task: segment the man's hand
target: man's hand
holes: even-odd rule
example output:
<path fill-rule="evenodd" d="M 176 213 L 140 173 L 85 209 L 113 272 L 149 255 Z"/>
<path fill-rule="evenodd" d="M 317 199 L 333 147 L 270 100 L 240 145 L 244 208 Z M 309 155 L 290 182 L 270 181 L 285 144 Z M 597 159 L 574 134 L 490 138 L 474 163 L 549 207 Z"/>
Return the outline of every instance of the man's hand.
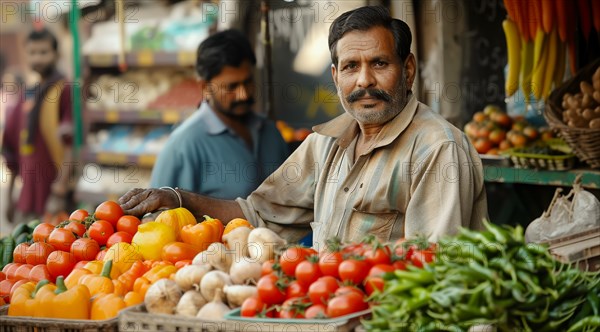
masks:
<path fill-rule="evenodd" d="M 156 211 L 160 209 L 169 209 L 177 207 L 179 203 L 177 197 L 170 190 L 150 188 L 152 189 L 146 189 L 137 188 L 129 190 L 126 194 L 119 198 L 118 202 L 126 215 L 142 216 L 147 213 Z"/>

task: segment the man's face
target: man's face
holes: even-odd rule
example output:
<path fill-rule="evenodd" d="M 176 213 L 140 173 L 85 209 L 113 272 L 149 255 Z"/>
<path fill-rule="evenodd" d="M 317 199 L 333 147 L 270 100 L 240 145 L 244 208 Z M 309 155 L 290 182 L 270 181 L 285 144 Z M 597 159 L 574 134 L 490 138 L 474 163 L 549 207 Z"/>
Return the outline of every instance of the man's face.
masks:
<path fill-rule="evenodd" d="M 254 101 L 254 91 L 255 87 L 252 72 L 252 64 L 248 61 L 243 61 L 240 67 L 225 66 L 219 74 L 206 83 L 204 88 L 208 99 L 209 104 L 214 110 L 231 117 L 242 117 L 250 112 Z"/>
<path fill-rule="evenodd" d="M 27 60 L 29 67 L 38 73 L 43 77 L 48 76 L 53 70 L 58 57 L 57 52 L 53 49 L 51 40 L 36 40 L 34 41 L 27 41 L 26 46 Z"/>
<path fill-rule="evenodd" d="M 399 114 L 408 101 L 408 91 L 412 85 L 414 74 L 414 59 L 411 54 L 407 60 L 407 70 L 395 51 L 393 35 L 390 31 L 382 27 L 375 27 L 365 31 L 352 31 L 345 34 L 337 43 L 338 65 L 332 67 L 332 75 L 337 88 L 340 99 L 345 110 L 349 113 L 360 123 L 364 125 L 381 125 L 387 122 Z"/>

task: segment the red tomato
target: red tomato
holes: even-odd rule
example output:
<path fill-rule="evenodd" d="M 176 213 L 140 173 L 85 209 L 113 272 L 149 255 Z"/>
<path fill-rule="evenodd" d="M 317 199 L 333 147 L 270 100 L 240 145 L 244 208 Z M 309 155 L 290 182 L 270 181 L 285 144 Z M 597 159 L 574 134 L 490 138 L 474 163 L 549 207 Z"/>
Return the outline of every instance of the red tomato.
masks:
<path fill-rule="evenodd" d="M 72 221 L 64 227 L 64 229 L 69 230 L 78 236 L 78 237 L 82 237 L 84 234 L 86 230 L 85 225 L 79 221 Z"/>
<path fill-rule="evenodd" d="M 30 272 L 33 267 L 33 265 L 27 264 L 22 264 L 15 272 L 14 279 L 17 280 L 28 280 Z"/>
<path fill-rule="evenodd" d="M 58 250 L 51 253 L 48 258 L 46 265 L 51 275 L 55 278 L 59 276 L 67 277 L 74 267 L 77 262 L 74 255 L 69 252 L 61 251 Z"/>
<path fill-rule="evenodd" d="M 407 269 L 406 264 L 407 263 L 403 260 L 397 260 L 392 263 L 393 267 L 398 270 L 405 270 Z"/>
<path fill-rule="evenodd" d="M 334 252 L 332 253 L 328 252 L 324 252 L 319 260 L 319 268 L 323 275 L 327 276 L 331 276 L 339 279 L 338 267 L 339 269 L 339 264 L 343 261 L 343 257 L 342 253 L 338 252 Z"/>
<path fill-rule="evenodd" d="M 286 297 L 287 299 L 297 297 L 302 297 L 306 296 L 307 292 L 307 291 L 306 287 L 301 284 L 297 281 L 292 281 L 288 286 L 286 289 Z"/>
<path fill-rule="evenodd" d="M 308 319 L 313 319 L 318 318 L 322 319 L 323 318 L 327 318 L 326 311 L 326 306 L 322 304 L 314 304 L 305 310 L 305 317 Z"/>
<path fill-rule="evenodd" d="M 305 318 L 303 311 L 298 309 L 298 304 L 306 303 L 306 299 L 300 298 L 290 298 L 283 302 L 281 309 L 279 313 L 279 318 L 288 319 L 294 319 Z"/>
<path fill-rule="evenodd" d="M 122 209 L 119 204 L 113 201 L 105 201 L 99 205 L 96 209 L 94 214 L 97 219 L 105 220 L 109 222 L 114 228 L 116 228 L 118 221 L 124 214 Z"/>
<path fill-rule="evenodd" d="M 365 259 L 370 265 L 383 264 L 391 264 L 391 251 L 388 246 L 384 246 L 379 248 L 371 248 L 365 251 L 364 255 Z"/>
<path fill-rule="evenodd" d="M 337 279 L 333 277 L 329 276 L 325 276 L 318 279 L 309 286 L 308 294 L 310 299 L 313 304 L 326 304 L 329 299 L 339 287 Z"/>
<path fill-rule="evenodd" d="M 370 276 L 365 279 L 365 289 L 366 293 L 370 296 L 375 290 L 382 291 L 383 291 L 384 285 L 384 281 L 382 277 L 376 276 Z"/>
<path fill-rule="evenodd" d="M 395 271 L 395 267 L 391 265 L 387 264 L 378 264 L 376 265 L 371 267 L 369 271 L 368 276 L 381 276 L 386 273 Z"/>
<path fill-rule="evenodd" d="M 21 280 L 16 280 L 14 284 L 12 285 L 8 298 L 9 303 L 14 293 L 21 285 L 22 285 L 30 281 L 26 279 L 19 279 Z"/>
<path fill-rule="evenodd" d="M 266 310 L 267 306 L 263 302 L 258 295 L 246 299 L 243 303 L 241 307 L 241 317 L 254 317 Z"/>
<path fill-rule="evenodd" d="M 348 259 L 341 263 L 339 267 L 339 273 L 341 281 L 347 281 L 351 282 L 356 285 L 360 285 L 368 274 L 369 270 L 369 265 L 366 261 L 362 260 L 352 259 Z"/>
<path fill-rule="evenodd" d="M 108 239 L 114 232 L 114 230 L 110 222 L 103 220 L 97 220 L 92 224 L 88 230 L 89 237 L 96 241 L 100 245 L 102 246 L 106 244 Z"/>
<path fill-rule="evenodd" d="M 98 252 L 98 253 L 95 258 L 95 260 L 102 261 L 103 261 L 105 255 L 107 254 L 108 248 L 106 248 L 102 250 Z"/>
<path fill-rule="evenodd" d="M 30 272 L 28 278 L 31 281 L 38 282 L 42 280 L 46 279 L 54 283 L 54 279 L 51 275 L 46 265 L 44 264 L 40 264 L 33 267 Z"/>
<path fill-rule="evenodd" d="M 434 261 L 434 257 L 435 257 L 434 251 L 428 249 L 426 250 L 416 250 L 411 257 L 410 261 L 414 266 L 422 268 L 425 265 Z"/>
<path fill-rule="evenodd" d="M 274 271 L 273 267 L 275 263 L 275 262 L 272 258 L 271 260 L 265 261 L 262 265 L 261 276 L 267 275 L 273 273 Z"/>
<path fill-rule="evenodd" d="M 138 229 L 138 227 L 141 223 L 140 219 L 134 216 L 128 215 L 124 215 L 118 219 L 116 227 L 117 231 L 121 231 L 126 232 L 132 235 L 132 236 L 136 234 Z"/>
<path fill-rule="evenodd" d="M 11 290 L 16 281 L 13 279 L 7 279 L 0 281 L 0 298 L 2 298 L 6 303 L 10 303 L 9 298 Z"/>
<path fill-rule="evenodd" d="M 407 240 L 403 238 L 398 240 L 397 240 L 394 245 L 394 251 L 396 255 L 405 260 L 408 261 L 411 259 L 413 253 L 416 249 L 416 246 L 412 245 L 407 245 Z"/>
<path fill-rule="evenodd" d="M 120 242 L 131 243 L 133 235 L 123 231 L 119 231 L 114 233 L 107 239 L 106 246 L 109 248 L 113 245 Z"/>
<path fill-rule="evenodd" d="M 4 280 L 6 279 L 6 275 L 2 272 L 0 272 L 0 281 Z"/>
<path fill-rule="evenodd" d="M 75 257 L 76 261 L 89 261 L 94 260 L 100 251 L 100 247 L 98 243 L 94 240 L 89 238 L 80 238 L 73 242 L 71 247 L 70 252 Z"/>
<path fill-rule="evenodd" d="M 280 261 L 281 268 L 284 273 L 289 276 L 294 276 L 296 267 L 299 263 L 305 260 L 310 253 L 306 248 L 298 247 L 290 247 L 284 251 L 280 257 Z"/>
<path fill-rule="evenodd" d="M 56 250 L 60 250 L 68 252 L 72 244 L 76 240 L 76 236 L 69 230 L 61 228 L 55 228 L 50 234 L 48 238 L 48 243 L 52 245 Z"/>
<path fill-rule="evenodd" d="M 82 222 L 89 216 L 89 214 L 86 210 L 82 209 L 78 209 L 78 210 L 73 211 L 69 217 L 69 220 L 72 220 Z"/>
<path fill-rule="evenodd" d="M 360 296 L 364 297 L 366 295 L 360 289 L 354 286 L 342 286 L 335 291 L 334 296 L 339 296 L 350 293 L 354 293 Z"/>
<path fill-rule="evenodd" d="M 275 304 L 280 304 L 286 299 L 286 295 L 284 291 L 277 286 L 278 277 L 272 274 L 270 274 L 260 278 L 257 284 L 257 291 L 258 295 L 263 302 L 268 305 Z"/>
<path fill-rule="evenodd" d="M 50 253 L 55 250 L 53 246 L 47 243 L 43 242 L 36 242 L 28 247 L 26 254 L 26 263 L 32 265 L 45 264 Z"/>
<path fill-rule="evenodd" d="M 318 263 L 315 258 L 311 260 L 306 260 L 299 263 L 296 268 L 295 272 L 295 276 L 298 282 L 307 287 L 315 281 L 322 276 Z M 315 257 L 314 255 L 310 258 Z"/>
<path fill-rule="evenodd" d="M 190 244 L 182 242 L 172 242 L 163 246 L 161 254 L 161 258 L 174 264 L 181 260 L 191 260 L 199 253 L 200 249 Z M 125 233 L 129 236 L 129 234 Z"/>
<path fill-rule="evenodd" d="M 24 265 L 21 263 L 10 263 L 6 265 L 5 265 L 2 271 L 6 276 L 6 279 L 14 279 L 16 271 L 21 265 Z"/>
<path fill-rule="evenodd" d="M 30 245 L 27 243 L 21 243 L 15 247 L 13 251 L 13 262 L 16 263 L 26 263 L 26 252 Z"/>
<path fill-rule="evenodd" d="M 347 293 L 347 294 L 335 297 L 330 300 L 327 305 L 327 316 L 332 318 L 354 313 L 359 311 L 368 309 L 368 305 L 364 300 L 364 298 L 354 293 Z"/>
<path fill-rule="evenodd" d="M 36 242 L 46 242 L 48 238 L 51 233 L 55 228 L 54 226 L 48 223 L 42 223 L 35 227 L 35 228 L 32 234 L 33 236 L 33 241 Z"/>
<path fill-rule="evenodd" d="M 343 254 L 350 256 L 363 256 L 365 251 L 367 248 L 365 244 L 363 243 L 356 243 L 354 244 L 350 244 L 344 247 L 342 251 Z"/>

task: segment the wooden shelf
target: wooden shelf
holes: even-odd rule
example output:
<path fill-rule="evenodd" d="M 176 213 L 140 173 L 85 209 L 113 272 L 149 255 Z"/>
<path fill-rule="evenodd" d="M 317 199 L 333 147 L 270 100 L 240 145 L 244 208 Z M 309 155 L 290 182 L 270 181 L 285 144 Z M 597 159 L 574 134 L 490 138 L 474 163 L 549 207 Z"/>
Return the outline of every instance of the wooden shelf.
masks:
<path fill-rule="evenodd" d="M 136 51 L 134 52 L 129 52 L 125 54 L 125 61 L 128 66 L 139 67 L 164 66 L 194 66 L 196 59 L 196 52 L 194 51 L 171 52 L 159 51 Z M 113 53 L 103 54 L 99 53 L 84 56 L 84 59 L 89 66 L 96 67 L 114 67 L 118 66 L 118 54 L 111 54 Z"/>
<path fill-rule="evenodd" d="M 119 123 L 142 124 L 175 124 L 181 122 L 193 113 L 196 109 L 178 110 L 174 109 L 156 110 L 145 110 L 141 111 L 135 110 L 96 110 L 88 109 L 85 114 L 87 123 L 106 123 L 115 124 Z"/>
<path fill-rule="evenodd" d="M 578 175 L 582 176 L 581 181 L 582 187 L 587 188 L 596 189 L 600 189 L 600 170 L 582 169 L 577 169 L 565 171 L 553 171 L 508 167 L 507 166 L 487 165 L 484 164 L 484 177 L 486 182 L 507 183 L 512 183 L 531 184 L 549 186 L 564 186 L 571 187 Z"/>
<path fill-rule="evenodd" d="M 133 154 L 109 152 L 95 152 L 87 151 L 83 153 L 84 162 L 95 163 L 103 165 L 118 166 L 125 166 L 136 165 L 143 168 L 152 168 L 156 161 L 157 155 L 153 154 Z"/>

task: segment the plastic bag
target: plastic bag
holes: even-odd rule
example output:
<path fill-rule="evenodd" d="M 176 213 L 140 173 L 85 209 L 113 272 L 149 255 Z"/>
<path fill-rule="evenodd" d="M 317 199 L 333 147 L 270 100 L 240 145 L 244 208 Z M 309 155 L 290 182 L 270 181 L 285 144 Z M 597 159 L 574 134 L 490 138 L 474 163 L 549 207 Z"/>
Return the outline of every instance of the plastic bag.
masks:
<path fill-rule="evenodd" d="M 562 189 L 557 189 L 548 209 L 538 218 L 531 223 L 526 229 L 525 236 L 527 242 L 543 242 L 573 234 L 579 233 L 596 227 L 600 227 L 600 201 L 591 193 L 583 189 L 577 179 L 572 189 L 568 195 L 561 195 Z"/>

